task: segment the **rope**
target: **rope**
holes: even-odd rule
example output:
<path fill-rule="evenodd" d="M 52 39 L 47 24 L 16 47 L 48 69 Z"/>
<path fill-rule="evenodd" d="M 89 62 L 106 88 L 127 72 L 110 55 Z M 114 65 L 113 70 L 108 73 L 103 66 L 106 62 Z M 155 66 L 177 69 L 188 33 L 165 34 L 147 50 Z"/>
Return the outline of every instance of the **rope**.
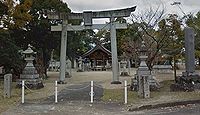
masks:
<path fill-rule="evenodd" d="M 24 87 L 30 91 L 32 93 L 42 93 L 44 92 L 35 91 L 29 88 L 26 84 L 27 83 L 31 83 L 26 81 L 25 82 Z M 47 90 L 50 92 L 52 92 L 53 91 L 55 94 L 55 90 Z M 55 87 L 54 86 L 54 88 L 55 88 Z M 26 90 L 25 89 L 25 91 L 26 91 Z"/>
<path fill-rule="evenodd" d="M 42 92 L 37 92 L 32 90 L 29 88 L 27 87 L 29 86 L 24 85 L 24 87 L 30 91 L 32 93 L 40 93 Z"/>
<path fill-rule="evenodd" d="M 71 90 L 74 91 L 86 89 L 86 88 L 90 87 L 90 84 L 86 86 L 85 87 L 73 89 L 68 88 L 64 88 L 67 90 Z"/>
<path fill-rule="evenodd" d="M 104 88 L 100 85 L 97 85 L 95 84 L 93 85 L 99 88 Z"/>

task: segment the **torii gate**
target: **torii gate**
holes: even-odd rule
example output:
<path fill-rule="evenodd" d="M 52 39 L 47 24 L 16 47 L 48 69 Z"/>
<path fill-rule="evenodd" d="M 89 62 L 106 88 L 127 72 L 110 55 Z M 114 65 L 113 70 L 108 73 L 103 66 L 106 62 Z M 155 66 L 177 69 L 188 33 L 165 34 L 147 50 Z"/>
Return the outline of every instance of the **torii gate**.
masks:
<path fill-rule="evenodd" d="M 117 49 L 116 34 L 116 29 L 126 29 L 127 27 L 127 23 L 121 24 L 115 22 L 115 18 L 122 17 L 129 17 L 131 13 L 131 12 L 135 11 L 136 7 L 135 5 L 134 7 L 122 9 L 115 10 L 101 11 L 96 12 L 88 11 L 81 13 L 73 13 L 67 14 L 51 12 L 48 12 L 48 19 L 62 19 L 62 25 L 55 26 L 51 26 L 51 31 L 62 31 L 61 40 L 60 62 L 60 68 L 59 83 L 65 83 L 65 76 L 66 62 L 66 58 L 67 38 L 67 31 L 81 31 L 85 29 L 110 29 L 111 40 L 111 44 L 112 62 L 112 67 L 113 79 L 111 83 L 112 84 L 121 84 L 120 80 L 119 82 L 118 67 Z M 110 24 L 92 24 L 92 18 L 109 18 L 110 20 Z M 73 26 L 67 23 L 69 19 L 83 19 L 84 21 L 84 25 Z"/>

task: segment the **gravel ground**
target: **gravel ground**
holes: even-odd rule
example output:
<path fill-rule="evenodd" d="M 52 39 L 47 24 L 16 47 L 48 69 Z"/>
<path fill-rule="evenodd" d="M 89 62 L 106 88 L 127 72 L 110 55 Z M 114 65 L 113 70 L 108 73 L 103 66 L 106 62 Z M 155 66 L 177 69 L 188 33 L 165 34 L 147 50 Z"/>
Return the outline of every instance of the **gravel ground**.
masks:
<path fill-rule="evenodd" d="M 122 81 L 122 84 L 118 85 L 112 85 L 110 84 L 112 80 L 112 75 L 111 71 L 103 72 L 99 71 L 93 72 L 77 72 L 73 71 L 72 76 L 74 76 L 70 78 L 66 78 L 66 84 L 58 84 L 58 102 L 56 105 L 54 102 L 54 84 L 55 80 L 59 80 L 58 79 L 59 72 L 49 72 L 48 75 L 49 76 L 48 80 L 44 80 L 44 86 L 46 86 L 42 89 L 36 90 L 32 90 L 26 89 L 27 95 L 25 95 L 25 104 L 20 104 L 19 102 L 18 106 L 10 108 L 10 109 L 3 113 L 1 114 L 6 115 L 29 115 L 40 114 L 44 115 L 48 114 L 71 115 L 108 115 L 106 114 L 113 115 L 111 114 L 119 115 L 125 112 L 126 112 L 126 110 L 124 104 L 114 103 L 106 103 L 101 101 L 101 97 L 103 96 L 103 88 L 112 89 L 119 88 L 123 88 L 123 81 L 125 80 L 129 80 L 130 82 L 130 77 L 120 77 L 120 81 Z M 90 90 L 90 81 L 94 80 L 94 90 L 95 94 L 94 99 L 94 104 L 90 104 L 90 98 L 89 94 Z"/>
<path fill-rule="evenodd" d="M 111 104 L 113 103 L 106 104 L 102 103 L 94 104 L 93 105 L 89 103 L 85 102 L 70 102 L 72 101 L 64 103 L 58 104 L 28 104 L 20 105 L 17 107 L 11 109 L 6 112 L 2 113 L 2 115 L 48 115 L 87 115 L 120 115 L 127 112 L 128 111 L 124 110 L 122 106 L 117 104 Z"/>
<path fill-rule="evenodd" d="M 119 77 L 122 84 L 118 85 L 112 85 L 110 84 L 112 80 L 112 75 L 111 71 L 102 72 L 98 71 L 92 72 L 78 72 L 72 71 L 72 78 L 66 78 L 66 84 L 59 84 L 58 89 L 59 93 L 58 98 L 59 103 L 55 104 L 54 101 L 54 83 L 58 78 L 59 72 L 48 72 L 49 79 L 44 81 L 45 88 L 33 91 L 25 90 L 30 93 L 25 96 L 25 104 L 18 104 L 18 106 L 11 108 L 1 115 L 36 115 L 34 114 L 41 115 L 53 115 L 57 114 L 62 115 L 123 115 L 140 114 L 140 112 L 128 112 L 126 105 L 118 103 L 107 103 L 100 101 L 103 94 L 103 89 L 119 89 L 123 88 L 124 80 L 127 80 L 129 85 L 131 80 L 131 76 L 127 77 Z M 89 95 L 90 89 L 90 81 L 93 80 L 95 85 L 94 87 L 95 95 L 95 99 L 94 104 L 91 104 Z M 173 74 L 160 74 L 156 77 L 158 81 L 169 80 L 173 80 Z M 135 69 L 133 69 L 131 75 L 135 74 Z M 181 74 L 181 71 L 177 72 Z"/>
<path fill-rule="evenodd" d="M 67 101 L 90 101 L 90 82 L 86 82 L 78 85 L 72 85 L 60 91 L 58 95 L 58 100 L 60 100 L 59 104 L 61 102 L 65 103 Z M 94 101 L 101 101 L 101 97 L 103 96 L 103 90 L 102 86 L 98 85 L 96 85 L 93 87 L 95 92 L 94 93 Z M 55 101 L 54 100 L 54 96 L 50 96 L 46 101 L 51 102 Z"/>

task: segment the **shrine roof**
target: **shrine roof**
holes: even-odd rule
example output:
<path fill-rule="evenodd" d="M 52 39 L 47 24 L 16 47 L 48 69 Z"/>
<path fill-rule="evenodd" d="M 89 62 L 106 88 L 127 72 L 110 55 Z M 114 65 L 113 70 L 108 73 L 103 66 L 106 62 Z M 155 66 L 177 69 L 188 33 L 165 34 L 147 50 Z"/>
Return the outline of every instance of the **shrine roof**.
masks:
<path fill-rule="evenodd" d="M 97 43 L 95 47 L 91 49 L 82 55 L 83 58 L 88 56 L 94 52 L 98 50 L 100 50 L 107 54 L 107 55 L 111 55 L 111 51 L 110 51 L 104 47 L 104 46 L 99 43 Z"/>

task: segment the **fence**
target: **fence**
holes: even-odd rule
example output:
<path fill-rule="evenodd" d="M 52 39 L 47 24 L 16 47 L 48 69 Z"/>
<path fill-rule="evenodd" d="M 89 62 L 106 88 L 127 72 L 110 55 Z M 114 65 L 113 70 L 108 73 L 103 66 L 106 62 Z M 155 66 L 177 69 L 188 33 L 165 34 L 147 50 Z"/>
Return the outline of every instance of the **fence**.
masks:
<path fill-rule="evenodd" d="M 101 87 L 95 84 L 94 83 L 92 80 L 89 85 L 79 88 L 72 88 L 74 89 L 66 87 L 65 89 L 67 90 L 71 90 L 76 91 L 85 89 L 89 87 L 90 87 L 90 91 L 89 93 L 90 99 L 90 103 L 94 103 L 94 95 L 95 97 L 94 85 L 95 87 L 99 87 L 99 88 Z M 28 88 L 25 83 L 26 81 L 23 80 L 22 83 L 22 94 L 21 103 L 24 104 L 25 102 L 25 90 L 28 90 L 34 93 L 40 93 L 35 91 L 34 91 Z M 55 81 L 54 98 L 55 101 L 53 102 L 57 103 L 59 102 L 58 97 L 58 83 L 59 82 Z M 124 104 L 127 104 L 128 100 L 127 84 L 127 81 L 124 81 Z"/>

